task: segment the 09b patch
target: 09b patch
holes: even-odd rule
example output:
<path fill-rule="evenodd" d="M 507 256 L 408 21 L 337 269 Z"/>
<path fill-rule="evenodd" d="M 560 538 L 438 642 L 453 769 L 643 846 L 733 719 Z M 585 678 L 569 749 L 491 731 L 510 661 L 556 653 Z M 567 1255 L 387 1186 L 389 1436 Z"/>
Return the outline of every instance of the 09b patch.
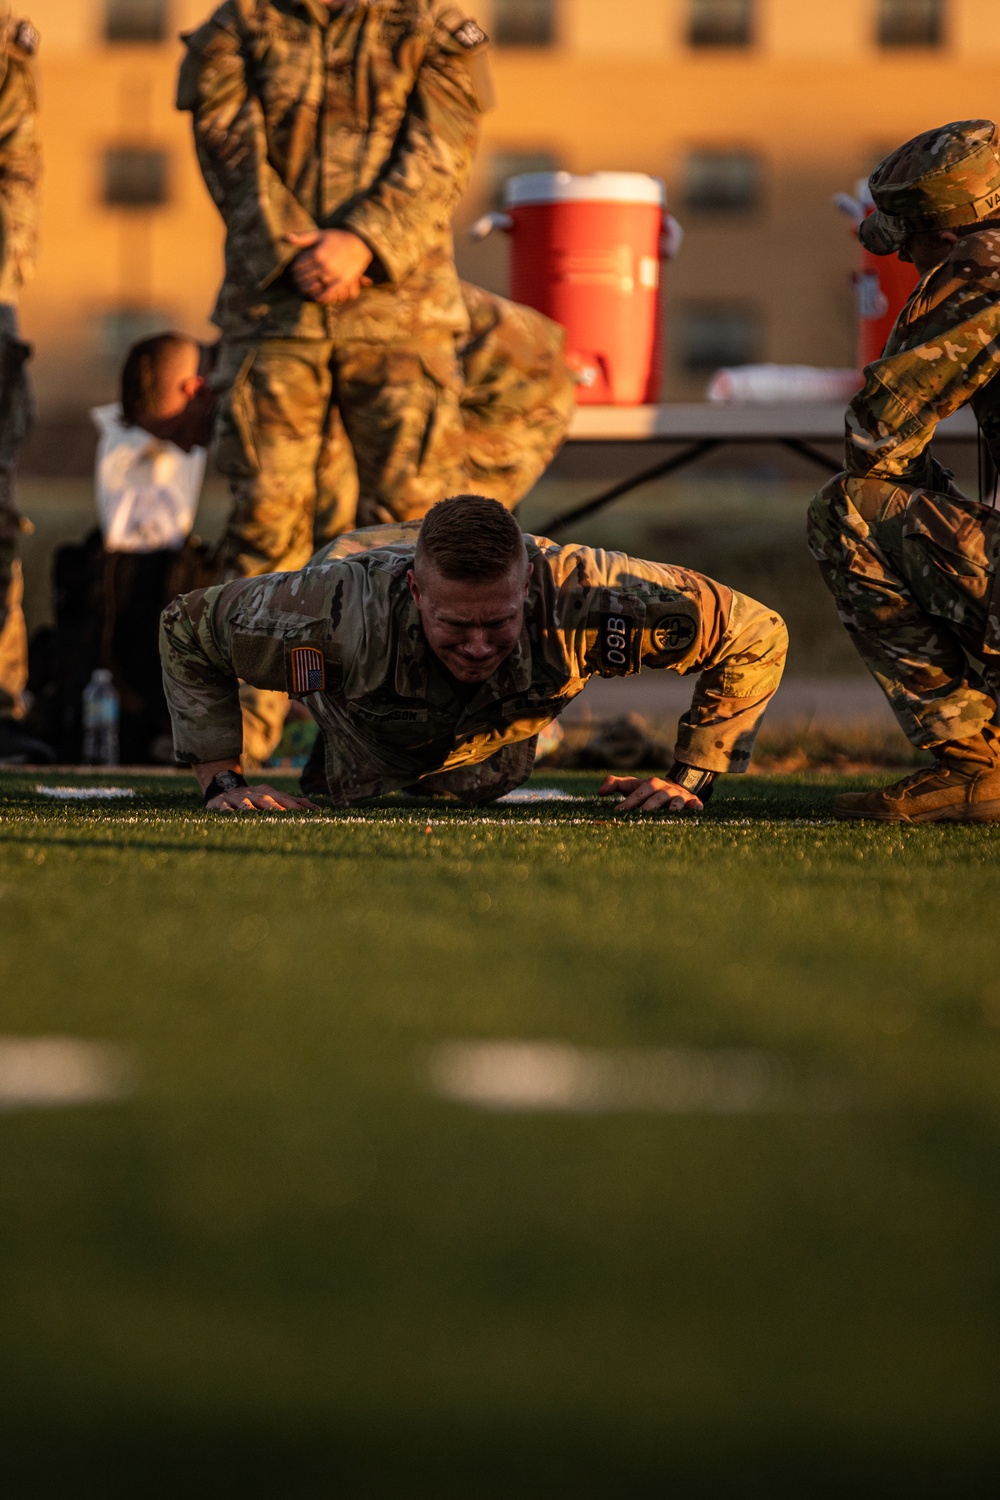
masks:
<path fill-rule="evenodd" d="M 312 647 L 294 647 L 291 651 L 291 672 L 292 682 L 291 691 L 296 694 L 306 694 L 323 690 L 325 686 L 325 677 L 324 658 L 320 651 Z"/>
<path fill-rule="evenodd" d="M 631 652 L 633 633 L 633 621 L 627 616 L 611 614 L 605 614 L 600 617 L 600 630 L 599 634 L 601 662 L 601 671 L 607 675 L 626 675 L 631 669 Z"/>

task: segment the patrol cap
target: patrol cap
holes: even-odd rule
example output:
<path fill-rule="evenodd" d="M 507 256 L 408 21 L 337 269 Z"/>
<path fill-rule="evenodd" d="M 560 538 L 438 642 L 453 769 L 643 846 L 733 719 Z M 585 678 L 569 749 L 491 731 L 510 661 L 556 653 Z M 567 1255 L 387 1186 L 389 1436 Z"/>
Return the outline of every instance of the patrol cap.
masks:
<path fill-rule="evenodd" d="M 988 119 L 953 122 L 918 135 L 891 153 L 875 168 L 868 181 L 876 209 L 859 227 L 859 237 L 865 248 L 877 255 L 889 255 L 899 250 L 911 234 L 937 230 L 954 229 L 997 216 L 1000 205 L 1000 158 L 997 125 Z"/>

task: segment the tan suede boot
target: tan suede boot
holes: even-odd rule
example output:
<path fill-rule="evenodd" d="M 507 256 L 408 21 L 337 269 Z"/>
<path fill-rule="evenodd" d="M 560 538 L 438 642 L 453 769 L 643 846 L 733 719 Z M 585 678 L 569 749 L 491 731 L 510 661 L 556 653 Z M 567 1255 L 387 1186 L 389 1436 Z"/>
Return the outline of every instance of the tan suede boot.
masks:
<path fill-rule="evenodd" d="M 837 796 L 832 807 L 833 816 L 844 821 L 865 819 L 916 823 L 1000 821 L 1000 767 L 977 739 L 976 744 L 948 746 L 951 751 L 964 749 L 972 754 L 942 756 L 936 765 L 920 769 L 887 788 L 866 793 L 848 793 Z"/>

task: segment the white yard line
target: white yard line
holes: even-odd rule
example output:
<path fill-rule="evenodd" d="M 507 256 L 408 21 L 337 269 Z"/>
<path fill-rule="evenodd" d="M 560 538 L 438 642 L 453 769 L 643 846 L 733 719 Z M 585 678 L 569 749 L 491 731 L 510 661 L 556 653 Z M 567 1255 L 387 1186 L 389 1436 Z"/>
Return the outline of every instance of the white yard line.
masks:
<path fill-rule="evenodd" d="M 126 1053 L 114 1045 L 65 1037 L 0 1037 L 0 1112 L 20 1109 L 65 1107 L 116 1100 L 130 1095 L 134 1087 L 134 1069 Z"/>
<path fill-rule="evenodd" d="M 783 1060 L 757 1050 L 674 1048 L 600 1050 L 551 1041 L 453 1041 L 437 1046 L 424 1066 L 424 1078 L 439 1098 L 498 1112 L 588 1114 L 637 1112 L 682 1115 L 758 1115 L 785 1112 L 828 1112 L 846 1107 L 844 1091 L 797 1084 Z"/>
<path fill-rule="evenodd" d="M 139 794 L 133 789 L 120 787 L 98 787 L 48 786 L 40 785 L 35 788 L 37 794 L 58 800 L 72 801 L 95 800 L 106 800 L 110 801 L 133 798 Z"/>

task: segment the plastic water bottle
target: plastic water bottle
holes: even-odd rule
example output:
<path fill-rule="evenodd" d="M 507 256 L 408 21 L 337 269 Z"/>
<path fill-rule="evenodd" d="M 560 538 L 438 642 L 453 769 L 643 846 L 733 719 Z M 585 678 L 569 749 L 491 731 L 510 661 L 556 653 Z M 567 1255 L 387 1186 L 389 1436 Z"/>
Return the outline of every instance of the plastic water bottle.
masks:
<path fill-rule="evenodd" d="M 113 684 L 111 671 L 100 668 L 94 671 L 90 681 L 83 693 L 83 762 L 89 765 L 117 765 L 119 761 L 119 723 L 120 713 L 119 696 Z"/>

